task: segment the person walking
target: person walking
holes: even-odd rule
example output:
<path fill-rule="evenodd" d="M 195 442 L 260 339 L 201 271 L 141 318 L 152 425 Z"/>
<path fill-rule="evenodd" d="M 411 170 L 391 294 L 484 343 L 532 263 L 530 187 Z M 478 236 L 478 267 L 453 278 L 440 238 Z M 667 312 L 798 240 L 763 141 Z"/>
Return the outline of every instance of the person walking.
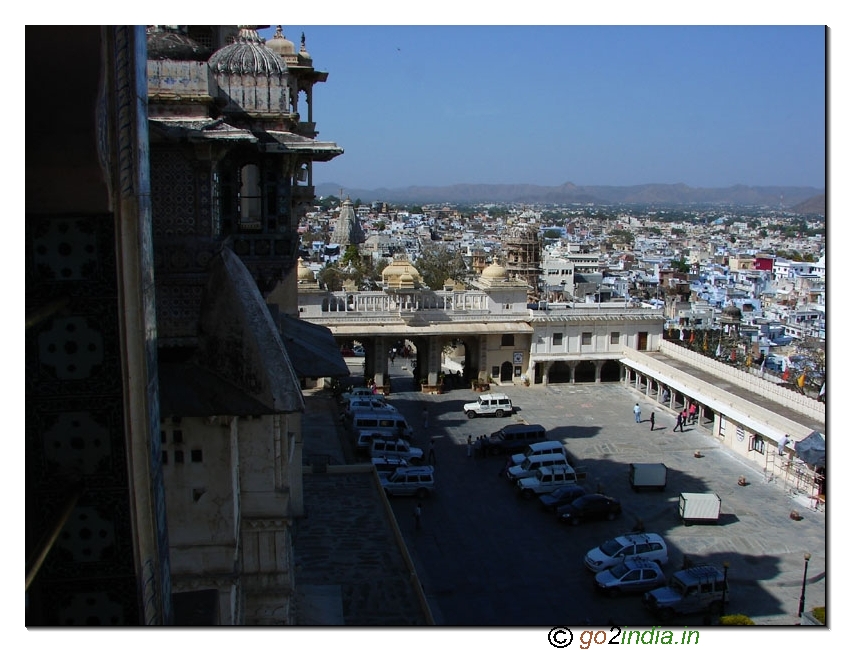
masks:
<path fill-rule="evenodd" d="M 680 429 L 683 433 L 683 417 L 681 412 L 677 414 L 677 419 L 676 424 L 674 427 L 673 432 L 676 432 L 677 429 Z"/>
<path fill-rule="evenodd" d="M 636 403 L 633 409 L 633 410 L 635 417 L 635 422 L 640 424 L 641 420 L 641 409 L 639 403 Z"/>
<path fill-rule="evenodd" d="M 423 429 L 428 429 L 429 423 L 429 413 L 426 405 L 425 407 L 424 405 L 422 413 L 423 423 Z"/>
<path fill-rule="evenodd" d="M 473 446 L 472 439 L 471 435 L 468 436 L 467 445 L 467 456 L 469 459 L 472 455 Z"/>
<path fill-rule="evenodd" d="M 435 449 L 435 442 L 434 438 L 431 438 L 429 446 L 428 461 L 429 465 L 436 466 Z"/>
<path fill-rule="evenodd" d="M 651 427 L 651 431 L 653 431 L 655 426 L 655 413 L 653 410 L 650 415 L 650 419 L 649 419 Z"/>
<path fill-rule="evenodd" d="M 691 424 L 695 424 L 697 417 L 697 408 L 695 402 L 692 402 L 689 408 L 689 418 Z"/>
<path fill-rule="evenodd" d="M 415 529 L 420 531 L 421 525 L 422 504 L 418 502 L 414 510 Z"/>

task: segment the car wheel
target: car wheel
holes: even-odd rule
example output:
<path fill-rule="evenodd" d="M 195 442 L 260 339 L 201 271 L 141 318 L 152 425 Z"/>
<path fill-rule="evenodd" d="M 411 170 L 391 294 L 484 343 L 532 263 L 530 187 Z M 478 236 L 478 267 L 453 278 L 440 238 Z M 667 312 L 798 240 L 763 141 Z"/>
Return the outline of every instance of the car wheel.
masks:
<path fill-rule="evenodd" d="M 475 412 L 473 411 L 468 411 L 467 413 L 467 417 L 470 419 L 474 419 L 475 417 Z"/>
<path fill-rule="evenodd" d="M 423 499 L 429 496 L 429 493 L 427 489 L 423 488 L 419 488 L 418 490 L 417 488 L 416 494 L 417 498 L 422 499 Z"/>
<path fill-rule="evenodd" d="M 500 409 L 495 412 L 496 417 L 500 418 L 504 416 L 504 411 Z"/>

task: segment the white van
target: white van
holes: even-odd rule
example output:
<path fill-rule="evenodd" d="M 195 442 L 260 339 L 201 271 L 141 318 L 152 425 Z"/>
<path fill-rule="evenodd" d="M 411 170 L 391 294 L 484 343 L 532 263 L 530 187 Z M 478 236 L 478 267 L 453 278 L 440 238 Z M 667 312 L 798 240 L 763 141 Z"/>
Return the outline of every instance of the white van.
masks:
<path fill-rule="evenodd" d="M 404 416 L 399 413 L 363 412 L 355 412 L 351 420 L 351 426 L 357 450 L 363 452 L 368 452 L 371 445 L 371 436 L 386 437 L 397 437 L 409 440 L 413 435 L 413 429 L 408 424 Z"/>
<path fill-rule="evenodd" d="M 512 482 L 516 482 L 517 480 L 535 475 L 538 469 L 545 467 L 558 467 L 565 469 L 569 467 L 565 452 L 557 453 L 543 454 L 527 458 L 519 465 L 515 465 L 507 469 L 507 476 Z"/>
<path fill-rule="evenodd" d="M 558 453 L 563 453 L 566 457 L 566 448 L 560 441 L 554 440 L 533 443 L 527 446 L 525 450 L 521 453 L 515 454 L 511 457 L 511 465 L 520 465 L 526 458 L 543 454 Z"/>

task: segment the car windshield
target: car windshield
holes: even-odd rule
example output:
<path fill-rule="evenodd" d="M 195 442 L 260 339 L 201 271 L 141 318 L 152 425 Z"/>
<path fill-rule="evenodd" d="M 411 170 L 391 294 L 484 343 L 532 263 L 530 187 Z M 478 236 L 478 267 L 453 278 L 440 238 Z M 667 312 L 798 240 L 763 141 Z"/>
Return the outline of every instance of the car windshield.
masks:
<path fill-rule="evenodd" d="M 528 470 L 531 464 L 532 460 L 531 458 L 526 458 L 521 465 L 522 470 Z"/>
<path fill-rule="evenodd" d="M 674 577 L 670 584 L 670 588 L 677 593 L 684 595 L 686 588 L 685 586 L 678 578 Z"/>
<path fill-rule="evenodd" d="M 623 548 L 622 544 L 615 540 L 610 540 L 603 543 L 599 548 L 602 553 L 609 557 L 613 557 Z"/>
<path fill-rule="evenodd" d="M 631 570 L 626 566 L 625 562 L 621 562 L 610 569 L 610 573 L 616 578 L 620 579 L 627 573 Z"/>
<path fill-rule="evenodd" d="M 567 496 L 571 490 L 571 486 L 565 486 L 555 489 L 551 494 L 553 498 L 561 498 Z"/>

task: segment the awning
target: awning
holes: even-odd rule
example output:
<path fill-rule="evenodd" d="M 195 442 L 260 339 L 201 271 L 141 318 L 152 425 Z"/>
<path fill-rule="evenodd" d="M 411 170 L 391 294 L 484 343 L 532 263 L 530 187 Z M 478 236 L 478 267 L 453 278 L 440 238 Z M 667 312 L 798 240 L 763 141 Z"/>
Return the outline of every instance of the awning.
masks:
<path fill-rule="evenodd" d="M 296 374 L 300 378 L 335 377 L 348 377 L 350 372 L 340 352 L 339 346 L 328 328 L 280 313 L 279 317 L 281 337 Z"/>

